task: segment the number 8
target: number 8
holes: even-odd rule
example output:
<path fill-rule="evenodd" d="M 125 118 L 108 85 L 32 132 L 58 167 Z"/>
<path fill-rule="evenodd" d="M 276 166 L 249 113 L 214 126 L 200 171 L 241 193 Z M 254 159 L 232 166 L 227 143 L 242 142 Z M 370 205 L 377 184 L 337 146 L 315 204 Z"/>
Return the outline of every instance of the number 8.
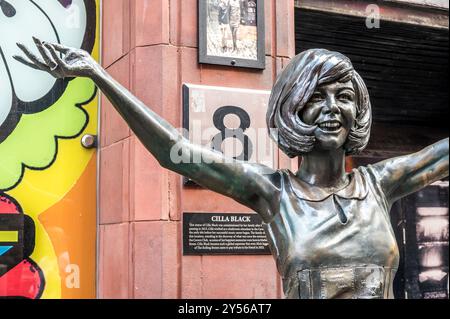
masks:
<path fill-rule="evenodd" d="M 222 148 L 223 141 L 228 138 L 235 138 L 239 140 L 243 145 L 243 149 L 242 153 L 238 156 L 233 157 L 234 159 L 247 161 L 251 158 L 253 151 L 253 146 L 248 136 L 243 133 L 249 128 L 251 123 L 249 114 L 246 111 L 239 107 L 233 106 L 224 106 L 218 109 L 217 109 L 213 116 L 213 122 L 215 126 L 220 132 L 212 138 L 212 148 L 223 153 Z M 228 114 L 233 114 L 237 116 L 240 120 L 240 126 L 236 129 L 232 129 L 225 127 L 224 119 Z"/>

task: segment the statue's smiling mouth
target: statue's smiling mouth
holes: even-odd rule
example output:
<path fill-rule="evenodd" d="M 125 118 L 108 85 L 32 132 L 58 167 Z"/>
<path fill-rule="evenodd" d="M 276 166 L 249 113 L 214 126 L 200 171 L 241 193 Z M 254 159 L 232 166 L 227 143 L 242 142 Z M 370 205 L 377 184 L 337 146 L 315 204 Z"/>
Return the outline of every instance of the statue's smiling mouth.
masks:
<path fill-rule="evenodd" d="M 335 120 L 330 120 L 332 121 L 324 121 L 318 124 L 318 126 L 322 131 L 329 132 L 335 132 L 339 131 L 342 127 L 342 125 L 339 121 Z"/>

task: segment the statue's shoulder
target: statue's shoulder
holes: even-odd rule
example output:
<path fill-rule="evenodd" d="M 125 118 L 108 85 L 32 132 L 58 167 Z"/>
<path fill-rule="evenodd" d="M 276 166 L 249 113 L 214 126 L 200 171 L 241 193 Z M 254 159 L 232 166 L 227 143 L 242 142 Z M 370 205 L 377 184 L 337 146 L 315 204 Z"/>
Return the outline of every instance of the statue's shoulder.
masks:
<path fill-rule="evenodd" d="M 355 168 L 353 170 L 354 173 L 363 175 L 371 179 L 375 179 L 379 178 L 378 170 L 371 164 L 366 164 L 368 165 L 362 165 Z"/>
<path fill-rule="evenodd" d="M 263 174 L 266 180 L 267 179 L 273 187 L 274 185 L 274 189 L 281 190 L 283 183 L 283 179 L 285 179 L 285 176 L 289 176 L 289 170 L 287 169 L 277 169 L 275 170 L 269 170 L 264 172 Z"/>
<path fill-rule="evenodd" d="M 363 181 L 367 186 L 371 185 L 371 188 L 375 190 L 377 192 L 375 193 L 384 194 L 383 188 L 381 185 L 382 178 L 377 167 L 371 164 L 367 164 L 369 165 L 360 166 L 353 170 L 354 171 L 358 173 Z"/>

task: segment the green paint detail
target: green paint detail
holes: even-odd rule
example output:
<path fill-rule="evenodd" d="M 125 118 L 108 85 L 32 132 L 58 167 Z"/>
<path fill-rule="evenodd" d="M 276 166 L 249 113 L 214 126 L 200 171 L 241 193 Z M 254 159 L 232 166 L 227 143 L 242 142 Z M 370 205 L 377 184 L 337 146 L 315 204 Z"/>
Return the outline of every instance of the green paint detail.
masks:
<path fill-rule="evenodd" d="M 90 100 L 95 92 L 95 85 L 91 80 L 84 78 L 77 78 L 71 81 L 62 97 L 52 106 L 45 110 L 39 113 L 27 115 L 23 115 L 17 126 L 7 139 L 0 144 L 0 190 L 10 189 L 16 185 L 21 180 L 25 165 L 27 168 L 41 170 L 47 168 L 53 163 L 56 157 L 58 138 L 74 138 L 80 134 L 86 126 L 88 121 L 88 114 L 81 106 Z"/>

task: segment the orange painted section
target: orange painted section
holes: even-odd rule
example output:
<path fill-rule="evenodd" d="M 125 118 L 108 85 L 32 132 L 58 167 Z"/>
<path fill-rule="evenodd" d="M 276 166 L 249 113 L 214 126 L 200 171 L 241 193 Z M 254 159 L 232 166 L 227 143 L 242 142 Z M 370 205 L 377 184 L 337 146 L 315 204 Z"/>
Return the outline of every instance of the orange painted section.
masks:
<path fill-rule="evenodd" d="M 58 261 L 61 280 L 61 296 L 63 299 L 68 298 L 91 298 L 95 297 L 95 262 L 93 262 L 96 258 L 96 215 L 91 213 L 96 210 L 96 156 L 93 156 L 89 162 L 85 170 L 80 178 L 71 190 L 63 199 L 39 216 L 40 221 L 45 227 L 53 245 Z"/>

